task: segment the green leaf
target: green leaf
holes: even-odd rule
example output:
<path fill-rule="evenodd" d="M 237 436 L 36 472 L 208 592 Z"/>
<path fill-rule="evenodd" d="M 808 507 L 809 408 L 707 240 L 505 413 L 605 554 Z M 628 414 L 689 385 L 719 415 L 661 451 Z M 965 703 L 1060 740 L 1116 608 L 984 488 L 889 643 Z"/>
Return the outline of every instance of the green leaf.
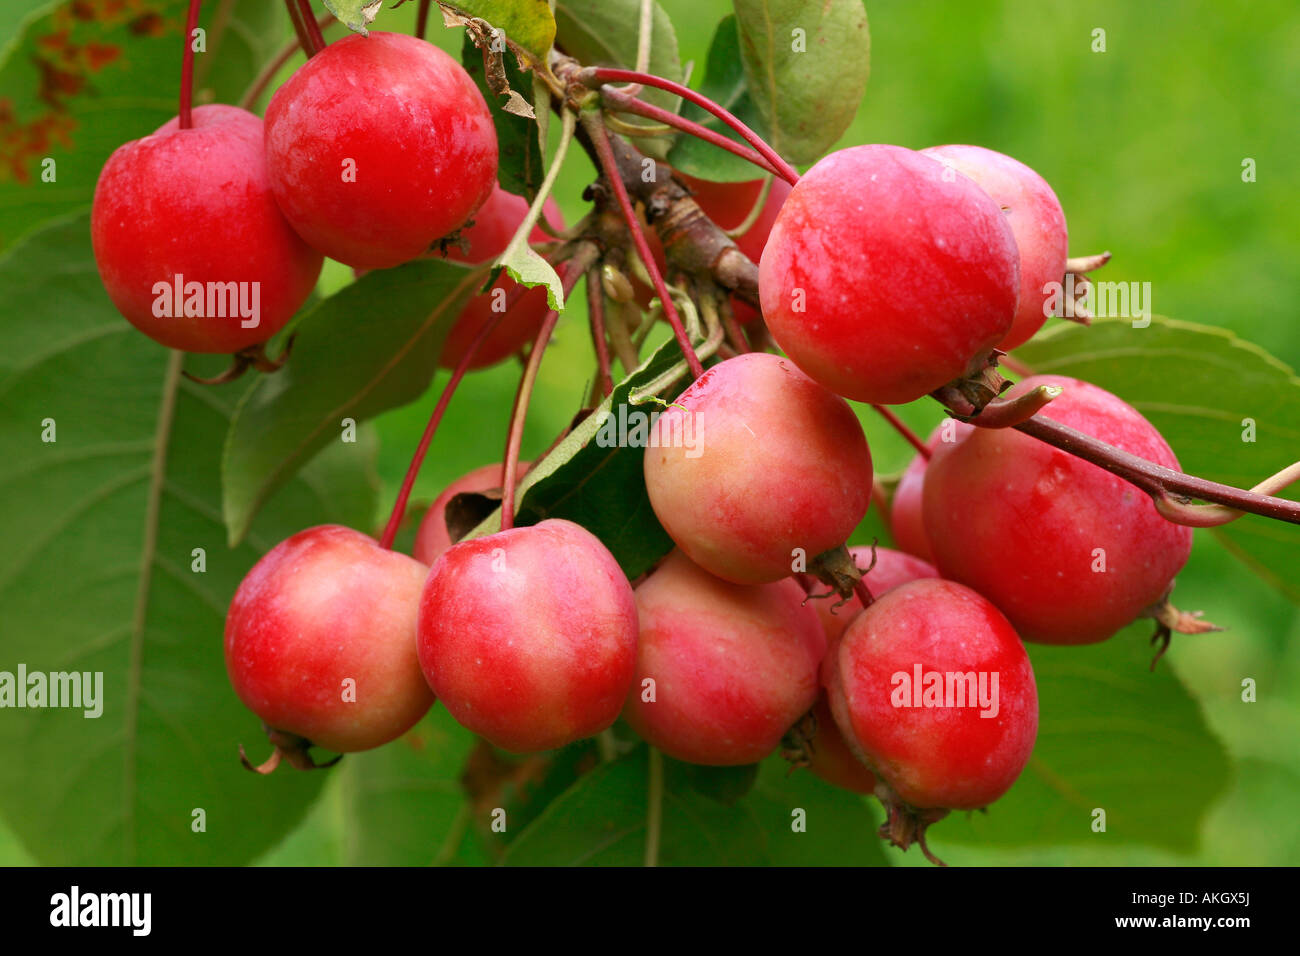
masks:
<path fill-rule="evenodd" d="M 343 816 L 346 823 L 343 835 L 343 862 L 347 865 L 422 866 L 452 862 L 457 856 L 469 822 L 469 808 L 460 781 L 463 764 L 478 740 L 453 720 L 444 708 L 435 705 L 430 714 L 402 738 L 376 750 L 347 756 L 338 769 L 342 775 Z"/>
<path fill-rule="evenodd" d="M 867 804 L 856 795 L 834 789 L 804 772 L 786 777 L 787 764 L 777 758 L 764 763 L 755 789 L 729 807 L 696 791 L 686 765 L 666 760 L 658 865 L 883 865 L 884 859 Z M 504 861 L 509 865 L 537 866 L 578 865 L 639 866 L 645 861 L 648 781 L 647 749 L 639 748 L 627 757 L 601 766 L 581 778 L 512 842 Z"/>
<path fill-rule="evenodd" d="M 1164 435 L 1187 473 L 1247 489 L 1295 461 L 1300 445 L 1300 380 L 1291 369 L 1262 350 L 1224 330 L 1155 316 L 1147 328 L 1134 328 L 1131 320 L 1096 319 L 1090 328 L 1063 322 L 1052 326 L 1016 351 L 1016 357 L 1038 372 L 1065 375 L 1085 380 L 1118 394 L 1144 414 Z M 1300 527 L 1272 519 L 1248 515 L 1214 531 L 1231 552 L 1290 599 L 1300 604 L 1300 581 L 1291 571 L 1300 548 Z M 1254 422 L 1253 442 L 1242 439 L 1250 436 L 1248 422 Z M 1282 495 L 1295 498 L 1295 488 Z"/>
<path fill-rule="evenodd" d="M 729 111 L 761 136 L 766 136 L 764 121 L 749 94 L 740 53 L 737 23 L 735 15 L 728 15 L 719 24 L 710 45 L 704 78 L 700 92 Z M 675 168 L 689 175 L 715 182 L 748 181 L 760 177 L 761 171 L 748 161 L 689 134 L 678 137 L 668 154 L 668 162 Z M 681 115 L 743 144 L 743 139 L 721 120 L 699 106 L 687 103 Z"/>
<path fill-rule="evenodd" d="M 801 0 L 735 0 L 741 55 L 750 94 L 769 134 L 769 143 L 790 162 L 798 164 L 814 162 L 842 136 L 852 122 L 863 95 L 870 70 L 870 36 L 863 0 L 824 0 L 814 5 Z"/>
<path fill-rule="evenodd" d="M 639 417 L 661 410 L 662 405 L 648 397 L 635 402 L 632 395 L 680 363 L 680 352 L 674 340 L 667 341 L 641 367 L 616 387 L 613 393 L 520 481 L 515 526 L 532 525 L 548 518 L 564 518 L 586 527 L 606 545 L 630 579 L 642 574 L 673 547 L 673 542 L 656 519 L 645 488 L 643 468 L 644 446 L 630 446 L 622 439 L 631 437 Z M 500 530 L 499 507 L 465 537 L 477 537 Z"/>
<path fill-rule="evenodd" d="M 324 7 L 349 29 L 364 36 L 368 36 L 368 26 L 374 22 L 382 7 L 382 0 L 323 0 Z"/>
<path fill-rule="evenodd" d="M 758 777 L 760 765 L 756 763 L 734 767 L 715 767 L 681 763 L 680 768 L 685 777 L 696 791 L 728 806 L 733 805 L 753 789 Z"/>
<path fill-rule="evenodd" d="M 36 226 L 89 205 L 100 170 L 111 152 L 126 141 L 148 135 L 177 114 L 180 64 L 187 2 L 168 0 L 147 6 L 62 3 L 43 14 L 31 13 L 7 47 L 0 39 L 0 85 L 7 108 L 0 112 L 0 142 L 4 142 L 4 162 L 0 164 L 0 248 L 4 248 Z M 204 4 L 200 25 L 206 29 L 206 52 L 195 55 L 195 102 L 236 102 L 251 78 L 287 36 L 288 22 L 281 5 L 258 0 L 240 0 L 232 4 Z"/>
<path fill-rule="evenodd" d="M 556 35 L 556 23 L 547 0 L 457 0 L 450 2 L 439 0 L 439 6 L 467 17 L 482 19 L 504 33 L 507 44 L 526 54 L 534 62 L 544 65 Z"/>
<path fill-rule="evenodd" d="M 1185 852 L 1195 849 L 1202 820 L 1228 785 L 1229 765 L 1223 747 L 1209 729 L 1200 708 L 1165 661 L 1151 673 L 1150 622 L 1142 622 L 1099 644 L 1079 647 L 1029 646 L 1040 702 L 1040 732 L 1031 760 L 1017 784 L 985 813 L 955 814 L 936 825 L 947 841 L 1012 845 L 1098 843 L 1143 844 Z M 1093 832 L 1094 809 L 1105 810 L 1106 832 Z"/>
<path fill-rule="evenodd" d="M 7 546 L 0 550 L 0 670 L 102 672 L 102 716 L 87 719 L 81 709 L 7 710 L 0 724 L 0 812 L 40 863 L 66 865 L 238 864 L 248 861 L 288 831 L 320 788 L 323 775 L 282 772 L 262 778 L 240 767 L 236 747 L 244 743 L 255 760 L 269 753 L 258 718 L 244 708 L 227 683 L 222 648 L 223 619 L 235 587 L 262 552 L 303 527 L 332 521 L 368 526 L 374 517 L 373 441 L 336 448 L 284 489 L 237 550 L 227 549 L 219 508 L 218 459 L 237 391 L 201 386 L 181 378 L 181 355 L 164 349 L 131 328 L 107 299 L 94 266 L 87 219 L 81 215 L 35 233 L 0 259 L 1 324 L 7 345 L 0 353 L 0 516 Z M 224 357 L 186 357 L 190 371 L 211 375 Z M 194 831 L 195 810 L 202 810 L 207 829 Z"/>
<path fill-rule="evenodd" d="M 544 159 L 540 152 L 536 121 L 503 108 L 505 100 L 494 92 L 487 84 L 483 53 L 466 30 L 462 47 L 462 62 L 490 106 L 498 142 L 498 182 L 508 192 L 527 197 L 535 195 L 544 175 Z M 533 101 L 533 83 L 508 56 L 502 62 L 510 88 L 531 105 Z"/>
<path fill-rule="evenodd" d="M 637 65 L 641 0 L 558 0 L 555 12 L 557 26 L 556 45 L 586 66 L 610 66 L 632 69 Z M 651 42 L 647 72 L 678 83 L 684 79 L 675 31 L 671 19 L 659 4 L 655 2 L 652 17 Z M 647 87 L 639 95 L 644 101 L 677 112 L 682 102 L 675 95 Z M 643 152 L 658 159 L 664 159 L 673 140 L 665 138 L 639 138 L 636 143 Z M 620 114 L 625 121 L 644 124 L 645 120 L 625 114 Z"/>
<path fill-rule="evenodd" d="M 444 337 L 467 299 L 480 287 L 484 273 L 439 260 L 418 260 L 393 269 L 372 271 L 306 312 L 299 323 L 291 358 L 281 371 L 259 377 L 239 403 L 222 458 L 223 512 L 232 544 L 241 541 L 251 521 L 267 498 L 322 448 L 343 436 L 347 418 L 358 423 L 383 411 L 414 401 L 430 386 Z"/>

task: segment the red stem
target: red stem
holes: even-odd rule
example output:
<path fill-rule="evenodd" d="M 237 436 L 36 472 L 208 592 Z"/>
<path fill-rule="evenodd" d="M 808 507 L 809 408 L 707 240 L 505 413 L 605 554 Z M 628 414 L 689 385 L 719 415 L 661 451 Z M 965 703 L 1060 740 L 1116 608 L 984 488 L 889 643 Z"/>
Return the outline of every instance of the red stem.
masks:
<path fill-rule="evenodd" d="M 607 397 L 612 394 L 613 388 L 610 353 L 606 333 L 606 324 L 604 304 L 604 292 L 598 269 L 588 271 L 586 285 L 591 333 L 597 359 L 599 380 L 601 391 Z"/>
<path fill-rule="evenodd" d="M 182 67 L 178 127 L 182 129 L 192 128 L 192 111 L 194 60 L 193 41 L 199 18 L 201 0 L 190 0 L 185 33 Z"/>
<path fill-rule="evenodd" d="M 325 45 L 321 29 L 311 11 L 310 0 L 285 0 L 285 5 L 296 35 L 305 54 L 309 58 L 322 50 Z"/>
<path fill-rule="evenodd" d="M 776 173 L 792 185 L 798 183 L 799 175 L 780 155 L 750 128 L 727 110 L 701 94 L 679 83 L 649 74 L 631 70 L 603 67 L 588 67 L 579 72 L 579 76 L 603 83 L 631 83 L 654 87 L 674 94 L 701 107 L 716 116 L 737 132 L 766 159 Z"/>
<path fill-rule="evenodd" d="M 427 25 L 431 4 L 431 0 L 420 0 L 417 15 L 415 37 L 422 39 L 426 38 Z"/>
<path fill-rule="evenodd" d="M 457 388 L 482 344 L 514 305 L 528 289 L 520 284 L 511 293 L 503 310 L 493 315 L 481 328 L 458 364 L 444 388 L 427 424 L 407 471 L 388 521 L 380 540 L 381 547 L 391 549 L 406 512 L 408 501 L 420 468 L 445 412 Z"/>
<path fill-rule="evenodd" d="M 622 179 L 608 136 L 602 123 L 595 117 L 596 121 L 587 124 L 604 175 L 614 193 L 639 255 L 653 284 L 674 334 L 694 379 L 703 374 L 703 367 L 690 342 L 674 303 L 656 263 L 634 209 L 625 184 Z"/>
<path fill-rule="evenodd" d="M 758 166 L 766 172 L 780 175 L 764 157 L 755 150 L 746 147 L 701 124 L 612 88 L 607 88 L 602 91 L 602 96 L 617 107 L 620 111 L 630 113 L 668 125 L 732 153 Z"/>
<path fill-rule="evenodd" d="M 863 579 L 860 578 L 854 582 L 854 590 L 864 609 L 868 607 L 874 602 L 874 598 Z"/>
<path fill-rule="evenodd" d="M 547 314 L 533 344 L 519 386 L 510 421 L 502 474 L 501 531 L 512 529 L 514 520 L 514 506 L 519 457 L 528 405 L 546 347 L 558 321 L 558 311 L 550 310 Z M 587 258 L 580 252 L 573 257 L 576 261 L 563 273 L 562 284 L 566 300 L 580 277 L 584 275 L 596 252 L 593 246 Z"/>
<path fill-rule="evenodd" d="M 878 413 L 903 437 L 916 449 L 923 459 L 928 460 L 931 456 L 931 451 L 926 445 L 892 410 L 885 406 L 873 403 L 872 408 Z"/>

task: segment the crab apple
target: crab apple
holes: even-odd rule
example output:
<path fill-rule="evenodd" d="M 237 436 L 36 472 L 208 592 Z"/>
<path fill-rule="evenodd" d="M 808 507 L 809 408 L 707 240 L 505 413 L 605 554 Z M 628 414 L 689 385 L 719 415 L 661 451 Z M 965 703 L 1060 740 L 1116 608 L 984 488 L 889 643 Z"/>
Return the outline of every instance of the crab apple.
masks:
<path fill-rule="evenodd" d="M 367 36 L 354 34 L 332 43 L 307 61 L 276 92 L 267 107 L 265 148 L 273 193 L 288 220 L 303 238 L 329 257 L 357 268 L 387 268 L 427 253 L 433 243 L 458 229 L 489 199 L 497 179 L 497 140 L 489 108 L 470 76 L 453 58 L 429 42 L 407 35 L 373 31 Z"/>
<path fill-rule="evenodd" d="M 503 252 L 528 212 L 529 205 L 526 200 L 497 186 L 488 200 L 474 215 L 473 223 L 459 234 L 469 247 L 450 246 L 447 256 L 451 260 L 476 265 L 493 260 Z M 535 287 L 522 294 L 479 347 L 469 367 L 475 369 L 490 366 L 516 353 L 534 339 L 549 309 L 545 287 Z M 502 310 L 517 284 L 503 271 L 490 289 L 470 299 L 447 334 L 439 360 L 439 366 L 452 370 L 457 366 L 483 326 Z M 555 199 L 548 198 L 543 208 L 544 217 L 557 231 L 564 228 L 563 219 Z M 530 242 L 546 242 L 550 237 L 538 226 L 530 234 Z M 565 267 L 561 264 L 557 270 L 562 276 Z"/>
<path fill-rule="evenodd" d="M 835 786 L 861 794 L 874 794 L 877 783 L 875 775 L 850 749 L 834 721 L 828 700 L 824 693 L 818 699 L 811 713 L 816 725 L 811 736 L 804 745 L 807 757 L 807 767 L 814 775 Z"/>
<path fill-rule="evenodd" d="M 714 575 L 739 584 L 767 583 L 790 575 L 797 548 L 809 559 L 843 544 L 868 509 L 872 483 L 872 461 L 859 421 L 846 402 L 812 380 L 786 358 L 766 353 L 749 353 L 726 360 L 703 373 L 655 422 L 644 459 L 644 474 L 652 508 L 668 533 L 689 558 Z"/>
<path fill-rule="evenodd" d="M 458 543 L 442 554 L 432 566 L 419 601 L 418 653 L 426 680 L 455 720 L 505 750 L 522 753 L 554 749 L 607 729 L 617 718 L 632 681 L 636 659 L 637 615 L 632 589 L 612 555 L 593 534 L 573 522 L 553 518 L 528 527 L 515 528 Z"/>
<path fill-rule="evenodd" d="M 1011 229 L 998 205 L 968 177 L 954 175 L 937 160 L 897 146 L 869 145 L 837 150 L 817 163 L 800 179 L 781 208 L 760 262 L 759 287 L 763 315 L 777 343 L 810 377 L 849 399 L 894 405 L 910 402 L 967 373 L 973 361 L 991 351 L 1009 332 L 1016 310 L 1019 285 L 1019 256 Z"/>
<path fill-rule="evenodd" d="M 257 116 L 233 106 L 207 105 L 193 109 L 191 128 L 181 130 L 175 118 L 147 137 L 123 144 L 109 157 L 96 183 L 91 214 L 91 235 L 97 267 L 107 293 L 122 315 L 143 333 L 166 346 L 191 352 L 232 353 L 264 342 L 282 328 L 311 292 L 321 269 L 322 257 L 293 232 L 272 197 L 263 150 L 263 123 Z"/>
<path fill-rule="evenodd" d="M 1046 180 L 1030 167 L 1004 154 L 983 147 L 967 145 L 943 145 L 920 151 L 975 181 L 1002 208 L 1015 237 L 1020 257 L 1020 284 L 1019 301 L 1012 328 L 997 347 L 1007 352 L 1029 340 L 1046 322 L 1045 303 L 1051 293 L 1044 287 L 1049 283 L 1061 283 L 1064 277 L 1068 252 L 1068 234 L 1065 216 L 1059 200 Z"/>
<path fill-rule="evenodd" d="M 730 231 L 740 226 L 752 210 L 762 193 L 764 181 L 759 180 L 731 183 L 720 183 L 697 179 L 679 172 L 677 176 L 689 187 L 702 211 L 722 229 Z M 759 262 L 777 216 L 792 187 L 783 179 L 778 177 L 773 180 L 766 199 L 758 215 L 747 230 L 734 238 L 737 248 L 755 263 Z M 746 325 L 761 314 L 745 301 L 733 296 L 731 302 L 734 315 L 739 322 Z"/>
<path fill-rule="evenodd" d="M 774 752 L 786 732 L 810 709 L 819 694 L 818 669 L 826 643 L 815 612 L 804 604 L 804 592 L 792 579 L 764 585 L 738 585 L 713 577 L 676 549 L 635 591 L 640 626 L 635 678 L 624 709 L 624 718 L 641 737 L 670 756 L 691 763 L 722 766 L 754 763 Z"/>
<path fill-rule="evenodd" d="M 1025 639 L 1051 644 L 1085 644 L 1104 640 L 1164 598 L 1190 553 L 1193 532 L 1160 516 L 1147 494 L 1099 467 L 1012 429 L 976 429 L 958 444 L 939 447 L 929 462 L 923 490 L 923 518 L 942 575 L 970 585 L 998 605 Z M 1059 376 L 1034 376 L 1023 381 L 1007 394 L 1012 397 L 1041 385 L 1060 385 L 1065 391 L 1038 414 L 1165 467 L 1180 469 L 1175 455 L 1158 431 L 1135 409 L 1111 393 L 1088 383 Z"/>
<path fill-rule="evenodd" d="M 874 548 L 874 566 L 872 566 L 873 550 L 872 546 L 855 546 L 848 549 L 859 569 L 871 568 L 862 577 L 873 599 L 908 581 L 940 577 L 939 572 L 929 563 L 914 555 L 883 547 Z M 855 595 L 843 604 L 833 595 L 827 598 L 818 599 L 810 602 L 816 609 L 828 641 L 828 647 L 833 647 L 854 618 L 862 611 L 861 600 Z"/>
<path fill-rule="evenodd" d="M 460 494 L 500 491 L 503 465 L 496 463 L 482 466 L 455 480 L 444 489 L 431 504 L 422 519 L 413 548 L 413 555 L 418 561 L 430 566 L 453 545 L 446 523 L 446 509 L 452 498 Z M 520 460 L 518 474 L 522 477 L 531 466 L 531 462 Z"/>
<path fill-rule="evenodd" d="M 381 548 L 371 537 L 343 526 L 327 525 L 307 529 L 283 541 L 262 557 L 240 584 L 230 606 L 225 629 L 225 653 L 228 675 L 238 696 L 269 728 L 290 732 L 337 753 L 374 748 L 404 734 L 427 712 L 434 699 L 421 672 L 415 645 L 417 608 L 427 568 L 413 558 Z"/>
<path fill-rule="evenodd" d="M 890 532 L 895 544 L 902 550 L 933 564 L 934 559 L 924 527 L 922 513 L 922 494 L 927 458 L 918 453 L 907 466 L 894 491 L 889 514 Z M 974 426 L 948 418 L 933 430 L 925 444 L 932 454 L 940 442 L 952 443 L 961 440 Z"/>
<path fill-rule="evenodd" d="M 837 724 L 850 748 L 868 763 L 902 801 L 914 808 L 975 809 L 997 800 L 1014 783 L 1032 753 L 1038 726 L 1037 692 L 1030 661 L 1013 627 L 991 602 L 965 586 L 938 578 L 905 583 L 882 596 L 854 620 L 839 642 L 828 686 L 828 699 Z"/>

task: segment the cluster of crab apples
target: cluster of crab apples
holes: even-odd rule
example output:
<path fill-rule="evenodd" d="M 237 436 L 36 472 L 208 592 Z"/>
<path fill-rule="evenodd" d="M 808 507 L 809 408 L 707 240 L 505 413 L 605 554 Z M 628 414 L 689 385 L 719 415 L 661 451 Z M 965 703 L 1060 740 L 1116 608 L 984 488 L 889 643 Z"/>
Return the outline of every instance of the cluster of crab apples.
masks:
<path fill-rule="evenodd" d="M 843 148 L 814 165 L 792 189 L 778 181 L 739 246 L 759 264 L 761 316 L 784 355 L 750 351 L 716 363 L 675 398 L 653 426 L 666 436 L 693 428 L 699 447 L 651 440 L 643 464 L 650 505 L 677 547 L 647 574 L 631 582 L 603 542 L 578 524 L 557 518 L 453 543 L 444 514 L 453 496 L 500 485 L 501 465 L 486 466 L 451 485 L 427 511 L 411 556 L 383 548 L 371 535 L 334 525 L 306 529 L 270 550 L 240 584 L 227 617 L 224 652 L 235 692 L 275 735 L 342 754 L 377 747 L 403 735 L 438 701 L 463 726 L 510 752 L 548 751 L 603 732 L 621 718 L 647 743 L 682 761 L 721 766 L 755 763 L 783 748 L 833 784 L 882 797 L 897 839 L 949 809 L 983 807 L 998 799 L 1022 772 L 1036 741 L 1039 699 L 1024 641 L 1079 645 L 1103 640 L 1163 600 L 1191 550 L 1191 530 L 1163 520 L 1148 497 L 1112 474 L 1013 429 L 941 424 L 899 482 L 888 519 L 898 548 L 843 548 L 867 512 L 873 490 L 872 454 L 849 401 L 901 405 L 963 378 L 1030 338 L 1045 322 L 1044 287 L 1066 273 L 1066 220 L 1048 183 L 1021 162 L 977 146 Z M 402 35 L 378 33 L 338 41 L 308 61 L 271 99 L 265 121 L 230 106 L 199 107 L 188 130 L 174 122 L 113 154 L 96 189 L 93 222 L 96 257 L 109 295 L 129 320 L 163 344 L 195 352 L 234 352 L 266 342 L 308 297 L 324 255 L 368 271 L 439 253 L 438 241 L 460 229 L 473 263 L 498 255 L 525 214 L 525 203 L 496 186 L 497 146 L 488 108 L 463 68 L 430 44 Z M 1118 397 L 1082 381 L 1041 375 L 1019 382 L 1010 397 L 1050 385 L 1056 398 L 1039 413 L 1157 464 L 1177 468 L 1173 452 L 1151 424 Z M 260 282 L 260 325 L 194 310 L 159 316 L 152 289 L 179 274 L 203 282 Z M 479 365 L 515 354 L 541 324 L 546 296 L 534 289 L 488 341 Z M 712 184 L 681 177 L 707 215 L 726 228 L 760 196 L 760 183 Z M 850 556 L 871 600 L 818 596 L 812 574 Z M 490 314 L 487 294 L 467 305 L 441 360 L 453 365 Z M 760 312 L 737 300 L 737 318 L 754 322 Z"/>

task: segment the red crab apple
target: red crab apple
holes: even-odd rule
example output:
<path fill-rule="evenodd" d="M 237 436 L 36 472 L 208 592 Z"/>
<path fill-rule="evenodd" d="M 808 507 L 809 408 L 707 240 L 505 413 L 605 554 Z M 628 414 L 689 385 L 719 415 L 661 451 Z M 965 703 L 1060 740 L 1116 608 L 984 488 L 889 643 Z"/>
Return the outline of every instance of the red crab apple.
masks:
<path fill-rule="evenodd" d="M 656 421 L 643 462 L 650 502 L 660 522 L 687 556 L 710 573 L 736 583 L 765 583 L 791 575 L 796 548 L 809 559 L 843 544 L 868 509 L 873 473 L 870 454 L 859 421 L 847 403 L 809 378 L 788 359 L 767 353 L 751 353 L 734 357 L 711 368 L 682 393 Z"/>
<path fill-rule="evenodd" d="M 702 180 L 677 172 L 678 177 L 690 188 L 700 209 L 721 228 L 730 232 L 740 226 L 752 210 L 762 193 L 764 180 L 724 183 Z M 748 229 L 734 238 L 737 247 L 755 263 L 759 262 L 778 214 L 792 187 L 783 179 L 778 177 L 773 180 L 761 210 Z M 760 312 L 744 301 L 733 295 L 731 302 L 734 315 L 740 323 L 746 324 L 759 317 Z"/>
<path fill-rule="evenodd" d="M 449 535 L 446 520 L 446 509 L 452 498 L 460 494 L 499 492 L 502 475 L 502 464 L 494 463 L 477 468 L 449 484 L 432 503 L 422 518 L 413 549 L 413 556 L 419 561 L 430 566 L 453 544 Z M 520 460 L 517 474 L 522 477 L 531 466 L 531 462 Z"/>
<path fill-rule="evenodd" d="M 763 585 L 737 585 L 718 579 L 691 562 L 681 551 L 675 551 L 635 590 L 640 629 L 635 678 L 624 709 L 625 719 L 644 740 L 676 759 L 706 765 L 740 765 L 759 761 L 777 749 L 783 736 L 815 702 L 819 689 L 817 670 L 825 649 L 825 638 L 815 612 L 804 604 L 804 591 L 791 579 Z"/>
<path fill-rule="evenodd" d="M 1012 429 L 975 428 L 961 443 L 938 446 L 928 465 L 923 492 L 923 522 L 941 574 L 974 588 L 998 605 L 1024 639 L 1053 644 L 1085 644 L 1104 640 L 1164 599 L 1191 551 L 1192 530 L 1161 518 L 1148 495 L 1104 469 Z M 1006 394 L 1011 398 L 1040 385 L 1060 385 L 1064 392 L 1038 414 L 1160 465 L 1180 471 L 1178 460 L 1159 432 L 1134 408 L 1102 388 L 1070 378 L 1044 375 L 1025 379 Z"/>
<path fill-rule="evenodd" d="M 934 559 L 924 527 L 922 512 L 922 495 L 924 478 L 928 460 L 918 452 L 908 465 L 894 491 L 889 513 L 890 533 L 899 549 L 933 564 Z M 961 440 L 974 426 L 949 418 L 935 427 L 925 443 L 931 454 L 940 442 L 953 443 Z"/>
<path fill-rule="evenodd" d="M 612 555 L 594 535 L 575 523 L 553 518 L 532 526 L 515 528 L 456 544 L 439 557 L 431 569 L 419 602 L 418 651 L 425 678 L 449 712 L 464 726 L 505 750 L 521 753 L 553 749 L 600 732 L 614 723 L 631 684 L 636 656 L 637 616 L 631 587 Z"/>
<path fill-rule="evenodd" d="M 182 130 L 175 118 L 147 137 L 123 144 L 109 157 L 96 183 L 91 216 L 91 236 L 98 271 L 112 303 L 139 330 L 167 347 L 202 353 L 232 353 L 265 342 L 281 328 L 308 297 L 321 269 L 322 257 L 294 233 L 272 198 L 263 151 L 263 123 L 257 116 L 233 106 L 208 104 L 192 111 L 192 127 Z"/>
<path fill-rule="evenodd" d="M 1004 154 L 983 147 L 967 145 L 946 145 L 927 148 L 921 151 L 974 181 L 1003 209 L 1016 240 L 1020 258 L 1020 283 L 1019 302 L 1012 328 L 997 347 L 1008 352 L 1029 340 L 1046 322 L 1045 304 L 1051 294 L 1045 285 L 1063 282 L 1068 252 L 1068 232 L 1063 209 L 1051 186 L 1032 168 Z"/>
<path fill-rule="evenodd" d="M 493 260 L 503 252 L 527 213 L 529 206 L 526 200 L 497 186 L 488 200 L 474 215 L 473 223 L 461 232 L 461 238 L 469 245 L 468 252 L 459 246 L 450 246 L 447 256 L 451 260 L 476 265 Z M 475 369 L 490 366 L 516 353 L 534 339 L 549 309 L 546 288 L 536 287 L 524 293 L 511 307 L 478 349 L 469 367 Z M 465 305 L 445 339 L 439 361 L 442 368 L 455 369 L 482 327 L 503 309 L 518 284 L 503 271 L 487 292 L 476 295 Z M 543 208 L 544 217 L 558 231 L 565 227 L 557 202 L 548 198 Z M 530 234 L 530 242 L 545 242 L 550 238 L 539 225 Z M 557 270 L 562 276 L 564 267 L 562 263 Z"/>
<path fill-rule="evenodd" d="M 415 646 L 416 611 L 427 568 L 408 556 L 383 549 L 371 537 L 345 527 L 328 525 L 311 528 L 286 539 L 262 557 L 240 584 L 229 609 L 225 631 L 225 653 L 228 675 L 239 698 L 272 729 L 289 732 L 339 753 L 371 749 L 403 735 L 427 712 L 434 699 L 421 673 Z"/>
<path fill-rule="evenodd" d="M 908 403 L 963 375 L 1007 336 L 1015 314 L 1020 283 L 1019 256 L 1012 231 L 997 203 L 967 177 L 953 175 L 937 160 L 897 146 L 871 145 L 842 149 L 822 159 L 801 178 L 781 208 L 760 261 L 759 286 L 763 315 L 778 345 L 810 376 L 839 395 L 864 402 L 892 404 Z"/>
<path fill-rule="evenodd" d="M 357 268 L 386 268 L 411 260 L 463 225 L 489 198 L 497 180 L 497 140 L 489 108 L 469 75 L 452 57 L 426 41 L 406 35 L 373 31 L 367 36 L 351 35 L 329 44 L 297 70 L 273 96 L 266 111 L 266 157 L 275 198 L 295 231 L 325 255 Z"/>
<path fill-rule="evenodd" d="M 975 809 L 997 800 L 1016 780 L 1032 753 L 1038 725 L 1037 691 L 1029 659 L 1011 624 L 988 600 L 960 584 L 936 578 L 908 582 L 884 594 L 854 620 L 839 642 L 828 685 L 828 699 L 837 724 L 850 748 L 861 757 L 906 805 L 919 809 Z"/>
<path fill-rule="evenodd" d="M 804 745 L 807 757 L 807 767 L 814 775 L 835 786 L 861 794 L 873 794 L 877 785 L 877 779 L 871 771 L 852 751 L 846 743 L 834 720 L 827 698 L 824 693 L 818 699 L 811 713 L 815 723 L 812 735 Z"/>

